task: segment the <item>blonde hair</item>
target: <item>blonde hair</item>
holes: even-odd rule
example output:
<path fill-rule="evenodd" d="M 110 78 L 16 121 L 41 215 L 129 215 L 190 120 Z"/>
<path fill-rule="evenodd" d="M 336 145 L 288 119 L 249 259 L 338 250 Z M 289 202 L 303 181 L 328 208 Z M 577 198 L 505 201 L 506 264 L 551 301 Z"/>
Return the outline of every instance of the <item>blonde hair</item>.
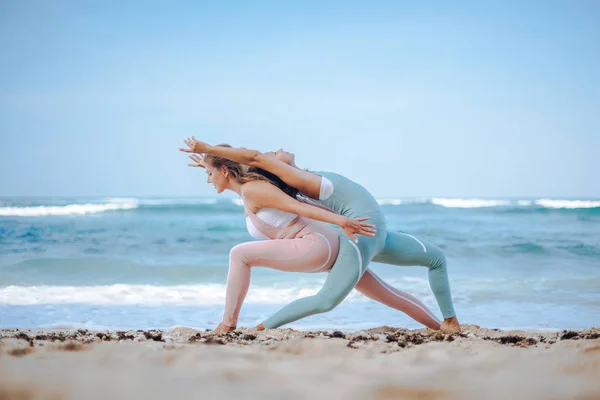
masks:
<path fill-rule="evenodd" d="M 204 162 L 210 164 L 212 167 L 221 169 L 225 167 L 232 177 L 239 185 L 249 182 L 257 180 L 265 181 L 272 184 L 280 189 L 285 193 L 294 198 L 298 195 L 299 191 L 295 188 L 288 185 L 279 178 L 278 176 L 260 168 L 254 167 L 249 167 L 222 157 L 211 155 L 205 155 L 203 158 Z M 231 148 L 231 146 L 227 144 L 218 144 L 217 147 L 227 147 Z"/>

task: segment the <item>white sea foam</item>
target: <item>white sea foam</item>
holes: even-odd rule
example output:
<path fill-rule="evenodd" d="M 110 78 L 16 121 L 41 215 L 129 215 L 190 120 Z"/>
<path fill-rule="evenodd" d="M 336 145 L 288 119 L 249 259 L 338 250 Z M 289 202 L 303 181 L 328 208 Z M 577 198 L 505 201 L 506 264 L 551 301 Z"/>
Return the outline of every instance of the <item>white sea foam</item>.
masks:
<path fill-rule="evenodd" d="M 387 198 L 389 199 L 377 199 L 378 204 L 383 205 L 393 205 L 414 204 L 421 204 L 428 203 L 429 199 L 425 198 L 421 198 L 399 199 L 391 199 Z"/>
<path fill-rule="evenodd" d="M 544 208 L 563 209 L 575 209 L 600 208 L 600 200 L 556 200 L 548 199 L 526 200 L 490 199 L 466 198 L 445 198 L 437 197 L 429 199 L 425 198 L 391 199 L 376 199 L 380 205 L 405 205 L 429 203 L 447 208 L 472 208 L 495 207 L 504 207 L 509 206 L 528 207 L 535 206 Z"/>
<path fill-rule="evenodd" d="M 600 208 L 600 201 L 582 200 L 559 200 L 543 199 L 535 200 L 535 204 L 541 207 L 547 208 L 566 209 L 577 209 L 596 208 Z"/>
<path fill-rule="evenodd" d="M 111 203 L 116 203 L 121 204 L 125 203 L 130 204 L 137 204 L 141 201 L 137 198 L 131 197 L 110 197 L 105 199 L 106 202 Z"/>
<path fill-rule="evenodd" d="M 111 211 L 136 209 L 139 205 L 135 202 L 111 202 L 113 203 L 97 204 L 88 203 L 86 204 L 74 204 L 63 206 L 40 206 L 18 207 L 0 207 L 0 216 L 27 216 L 25 217 L 36 216 L 65 215 L 79 215 L 99 213 Z"/>
<path fill-rule="evenodd" d="M 92 304 L 100 305 L 133 304 L 155 305 L 166 304 L 188 304 L 213 305 L 224 304 L 226 288 L 224 284 L 209 284 L 164 286 L 119 284 L 103 286 L 10 286 L 0 289 L 0 303 L 8 305 L 27 305 L 69 303 Z M 308 287 L 299 287 L 277 288 L 259 286 L 250 289 L 245 302 L 252 304 L 284 304 L 299 298 L 315 294 L 319 290 L 320 286 Z"/>
<path fill-rule="evenodd" d="M 213 205 L 218 203 L 220 199 L 214 198 L 196 198 L 174 199 L 170 199 L 166 198 L 164 199 L 144 199 L 140 201 L 141 206 L 142 205 L 158 206 L 165 205 Z"/>
<path fill-rule="evenodd" d="M 21 216 L 25 217 L 40 216 L 56 216 L 94 214 L 110 211 L 130 210 L 145 206 L 194 205 L 215 205 L 224 201 L 239 206 L 243 206 L 242 198 L 178 198 L 144 199 L 129 197 L 102 198 L 101 203 L 94 203 L 59 205 L 21 206 L 10 206 L 0 207 L 0 216 Z M 517 207 L 536 207 L 554 209 L 581 209 L 600 208 L 600 200 L 568 200 L 554 199 L 520 200 L 467 198 L 445 198 L 441 197 L 427 198 L 421 197 L 417 198 L 388 198 L 376 199 L 380 205 L 395 206 L 408 206 L 416 204 L 431 204 L 447 208 L 483 208 L 512 206 Z"/>
<path fill-rule="evenodd" d="M 202 284 L 180 285 L 115 284 L 109 285 L 85 286 L 51 286 L 47 285 L 29 286 L 9 286 L 0 288 L 0 304 L 13 305 L 27 305 L 71 303 L 105 305 L 132 304 L 157 305 L 165 304 L 202 305 L 224 305 L 226 289 L 225 284 L 209 283 Z M 309 283 L 305 282 L 269 285 L 252 285 L 244 303 L 253 304 L 285 304 L 300 298 L 316 294 L 322 287 L 324 279 Z M 427 297 L 431 295 L 427 280 L 423 278 L 406 277 L 399 279 L 386 280 L 390 285 L 409 291 L 415 296 Z M 354 290 L 345 301 L 366 301 L 366 298 Z"/>
<path fill-rule="evenodd" d="M 518 200 L 517 203 L 518 206 L 525 207 L 530 206 L 534 203 L 530 200 Z"/>
<path fill-rule="evenodd" d="M 511 204 L 511 202 L 507 200 L 497 200 L 475 199 L 447 198 L 432 198 L 431 200 L 432 204 L 437 205 L 448 208 L 476 208 L 487 207 L 506 206 Z"/>

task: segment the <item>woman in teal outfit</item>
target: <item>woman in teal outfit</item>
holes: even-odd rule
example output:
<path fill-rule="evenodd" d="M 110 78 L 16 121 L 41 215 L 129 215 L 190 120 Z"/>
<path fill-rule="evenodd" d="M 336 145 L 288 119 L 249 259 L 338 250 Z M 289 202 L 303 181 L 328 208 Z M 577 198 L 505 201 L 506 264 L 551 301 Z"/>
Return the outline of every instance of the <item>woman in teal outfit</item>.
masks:
<path fill-rule="evenodd" d="M 248 149 L 211 146 L 192 137 L 185 141 L 189 148 L 180 150 L 190 153 L 209 154 L 226 158 L 239 163 L 265 170 L 276 175 L 287 184 L 299 190 L 311 204 L 318 205 L 350 218 L 363 217 L 370 217 L 369 222 L 375 225 L 377 230 L 374 237 L 362 237 L 355 242 L 342 235 L 340 239 L 340 249 L 338 257 L 327 278 L 323 287 L 317 294 L 296 300 L 285 306 L 258 326 L 258 330 L 275 328 L 310 315 L 327 312 L 334 308 L 350 293 L 362 276 L 371 261 L 402 266 L 424 266 L 428 268 L 429 283 L 444 319 L 440 329 L 447 333 L 455 333 L 461 331 L 453 306 L 447 272 L 446 259 L 443 251 L 433 244 L 404 233 L 387 231 L 384 214 L 375 198 L 363 187 L 347 178 L 335 173 L 302 170 L 296 166 L 294 154 L 280 150 L 275 152 L 263 153 Z M 324 200 L 321 195 L 324 181 L 332 184 L 333 190 Z"/>

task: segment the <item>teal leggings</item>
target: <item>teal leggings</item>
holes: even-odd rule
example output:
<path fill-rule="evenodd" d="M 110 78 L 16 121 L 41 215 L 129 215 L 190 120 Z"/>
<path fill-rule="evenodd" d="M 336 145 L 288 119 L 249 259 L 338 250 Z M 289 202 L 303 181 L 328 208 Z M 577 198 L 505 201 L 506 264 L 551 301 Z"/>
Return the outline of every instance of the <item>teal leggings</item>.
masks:
<path fill-rule="evenodd" d="M 356 285 L 371 261 L 402 266 L 424 266 L 428 268 L 429 283 L 444 318 L 454 317 L 455 313 L 452 302 L 447 273 L 445 256 L 442 250 L 433 244 L 416 238 L 407 234 L 387 231 L 384 216 L 379 212 L 364 216 L 370 216 L 370 223 L 377 225 L 377 233 L 375 237 L 360 236 L 358 243 L 354 243 L 344 235 L 340 235 L 340 249 L 338 257 L 326 280 L 325 284 L 317 294 L 299 299 L 287 305 L 262 323 L 269 330 L 311 315 L 330 311 L 343 301 Z"/>

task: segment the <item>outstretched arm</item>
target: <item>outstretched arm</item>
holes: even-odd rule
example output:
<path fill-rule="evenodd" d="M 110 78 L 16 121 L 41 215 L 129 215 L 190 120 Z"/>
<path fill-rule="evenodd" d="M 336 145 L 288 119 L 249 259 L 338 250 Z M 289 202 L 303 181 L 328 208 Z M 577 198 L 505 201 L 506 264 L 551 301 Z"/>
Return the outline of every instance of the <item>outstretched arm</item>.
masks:
<path fill-rule="evenodd" d="M 297 189 L 304 195 L 314 199 L 319 199 L 321 181 L 321 177 L 308 171 L 297 168 L 286 163 L 271 155 L 264 154 L 259 151 L 241 148 L 236 148 L 217 146 L 211 146 L 192 137 L 184 140 L 188 148 L 181 148 L 180 150 L 188 153 L 209 154 L 225 158 L 249 166 L 260 168 L 276 175 L 284 182 L 288 185 Z"/>
<path fill-rule="evenodd" d="M 369 219 L 368 217 L 355 219 L 349 218 L 315 206 L 297 201 L 285 193 L 275 186 L 267 182 L 255 181 L 246 184 L 242 186 L 242 196 L 256 207 L 261 208 L 273 208 L 315 220 L 326 222 L 337 225 L 351 238 L 356 242 L 358 240 L 354 234 L 360 234 L 366 236 L 374 236 L 376 226 L 363 222 Z"/>

